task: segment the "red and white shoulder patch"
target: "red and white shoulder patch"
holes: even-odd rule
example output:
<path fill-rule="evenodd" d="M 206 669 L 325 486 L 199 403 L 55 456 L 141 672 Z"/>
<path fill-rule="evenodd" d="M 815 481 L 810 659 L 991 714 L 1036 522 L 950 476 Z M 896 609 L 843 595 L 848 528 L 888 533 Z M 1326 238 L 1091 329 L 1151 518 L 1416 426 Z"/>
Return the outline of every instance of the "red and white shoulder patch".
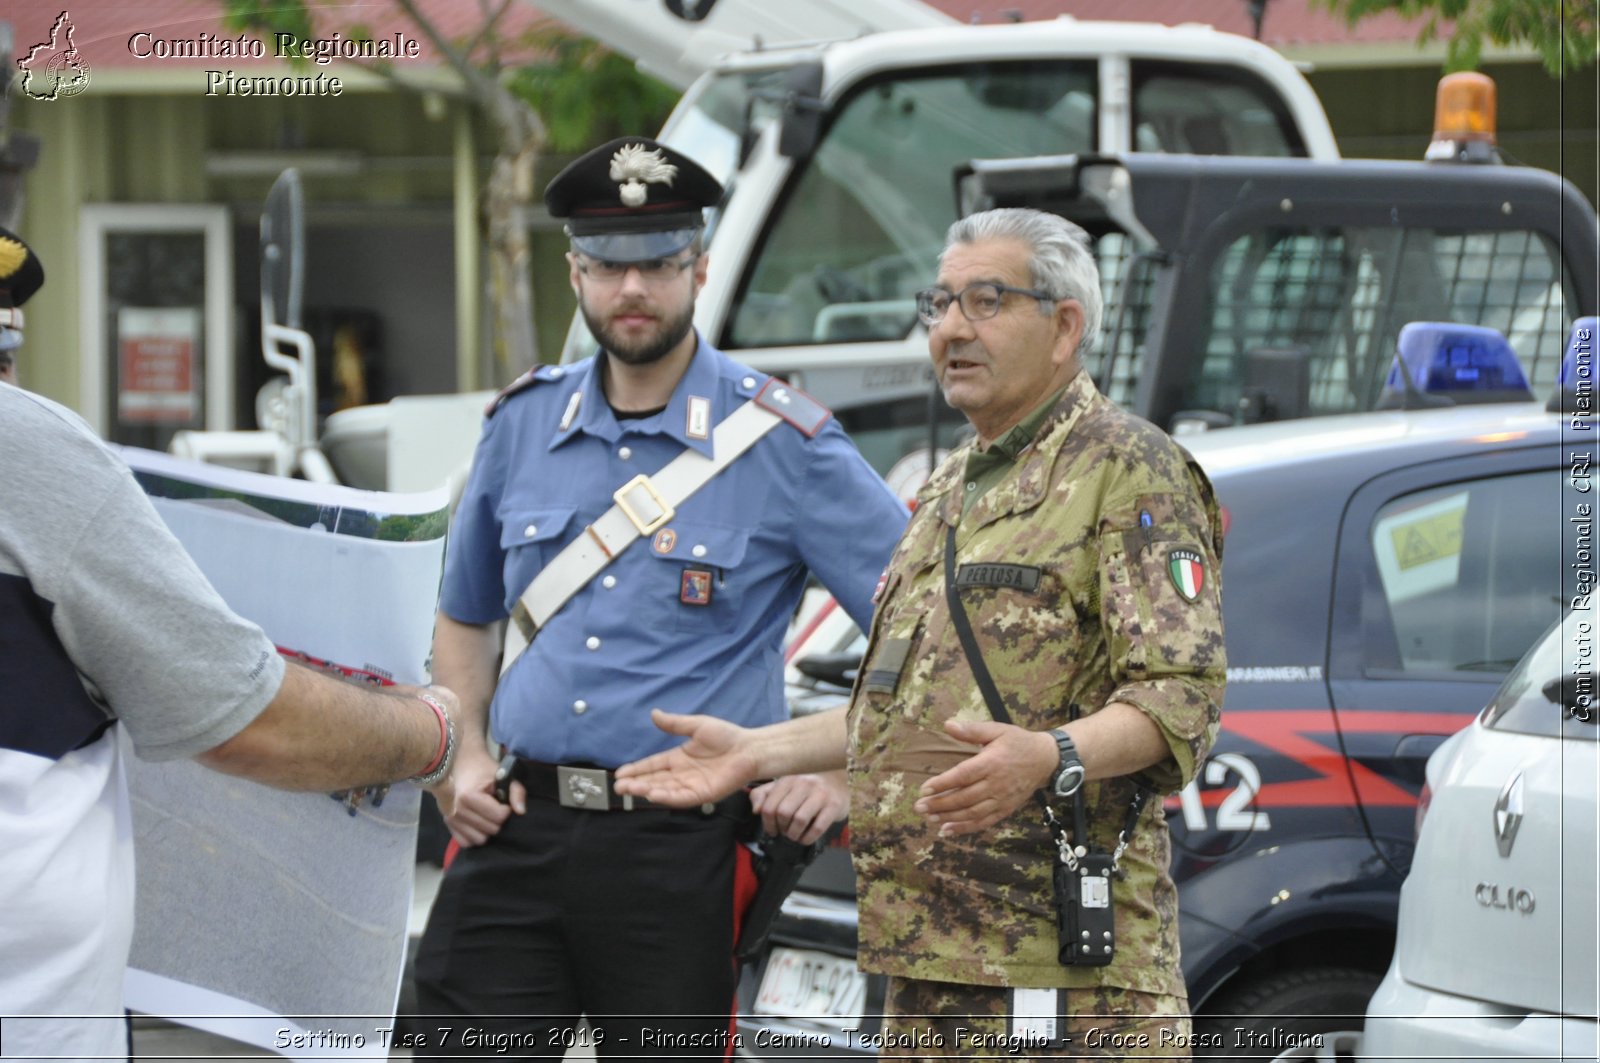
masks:
<path fill-rule="evenodd" d="M 831 412 L 819 402 L 804 392 L 777 378 L 770 378 L 753 400 L 759 406 L 787 421 L 809 437 L 814 437 L 831 416 Z"/>
<path fill-rule="evenodd" d="M 484 412 L 485 417 L 492 417 L 507 400 L 519 393 L 530 388 L 539 383 L 557 380 L 566 374 L 562 366 L 539 365 L 524 373 L 498 392 L 487 405 Z"/>

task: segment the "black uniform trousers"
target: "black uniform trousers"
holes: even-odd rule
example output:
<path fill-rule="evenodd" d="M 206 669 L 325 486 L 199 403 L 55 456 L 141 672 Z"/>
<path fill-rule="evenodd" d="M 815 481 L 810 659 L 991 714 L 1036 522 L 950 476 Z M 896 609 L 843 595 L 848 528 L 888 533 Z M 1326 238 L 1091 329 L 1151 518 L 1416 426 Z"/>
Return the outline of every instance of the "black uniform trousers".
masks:
<path fill-rule="evenodd" d="M 730 1045 L 738 970 L 732 955 L 737 919 L 754 888 L 749 852 L 736 840 L 742 825 L 725 814 L 662 810 L 584 811 L 529 797 L 527 814 L 512 816 L 485 846 L 462 849 L 445 874 L 417 955 L 415 976 L 420 1018 L 414 1058 L 559 1059 L 567 1047 L 592 1044 L 600 1058 L 723 1058 Z M 588 1015 L 590 1032 L 578 1030 L 579 1016 Z"/>

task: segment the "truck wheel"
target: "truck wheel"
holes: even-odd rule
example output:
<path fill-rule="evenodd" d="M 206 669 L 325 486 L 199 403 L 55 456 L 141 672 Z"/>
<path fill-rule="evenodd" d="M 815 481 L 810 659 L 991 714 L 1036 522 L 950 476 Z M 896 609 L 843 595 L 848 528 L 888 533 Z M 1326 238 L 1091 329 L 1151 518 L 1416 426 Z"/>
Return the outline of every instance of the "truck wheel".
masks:
<path fill-rule="evenodd" d="M 1378 974 L 1354 968 L 1326 967 L 1294 970 L 1266 975 L 1230 988 L 1206 1003 L 1204 1012 L 1193 1019 L 1199 1050 L 1196 1055 L 1242 1060 L 1266 1058 L 1306 1042 L 1308 1035 L 1363 1028 L 1366 1008 L 1381 979 Z"/>

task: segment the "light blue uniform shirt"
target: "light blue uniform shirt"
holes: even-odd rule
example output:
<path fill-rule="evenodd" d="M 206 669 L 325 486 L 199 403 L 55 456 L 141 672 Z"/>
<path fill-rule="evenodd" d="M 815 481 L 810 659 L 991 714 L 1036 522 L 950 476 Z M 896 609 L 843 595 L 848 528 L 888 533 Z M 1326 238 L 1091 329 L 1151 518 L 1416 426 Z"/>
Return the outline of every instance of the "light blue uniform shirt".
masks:
<path fill-rule="evenodd" d="M 648 719 L 651 707 L 684 714 L 707 713 L 751 727 L 786 719 L 780 643 L 810 570 L 865 630 L 871 620 L 871 595 L 908 518 L 905 510 L 831 417 L 814 438 L 782 422 L 679 507 L 665 534 L 637 539 L 556 613 L 500 681 L 490 710 L 492 735 L 523 757 L 553 763 L 595 763 L 610 768 L 678 744 Z M 537 370 L 537 383 L 508 397 L 487 422 L 450 536 L 440 607 L 460 623 L 481 624 L 504 619 L 541 568 L 613 504 L 612 492 L 640 473 L 655 474 L 688 446 L 711 455 L 711 442 L 688 434 L 691 396 L 709 400 L 711 429 L 759 391 L 766 378 L 701 341 L 667 408 L 656 416 L 619 423 L 603 396 L 599 359 Z M 692 604 L 698 593 L 683 586 L 689 569 L 711 573 L 711 603 Z M 561 425 L 574 393 L 583 397 L 567 428 Z"/>

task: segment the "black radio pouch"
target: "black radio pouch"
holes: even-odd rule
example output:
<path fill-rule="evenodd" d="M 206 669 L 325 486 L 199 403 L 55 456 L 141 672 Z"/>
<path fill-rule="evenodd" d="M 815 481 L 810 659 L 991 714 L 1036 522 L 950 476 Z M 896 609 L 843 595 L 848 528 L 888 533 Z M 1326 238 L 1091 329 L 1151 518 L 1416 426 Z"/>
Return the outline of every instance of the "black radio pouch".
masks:
<path fill-rule="evenodd" d="M 1059 862 L 1054 865 L 1055 893 L 1059 918 L 1059 963 L 1068 966 L 1102 966 L 1110 963 L 1114 957 L 1115 935 L 1111 889 L 1113 867 L 1110 853 L 1091 853 L 1079 860 L 1076 872 Z"/>

